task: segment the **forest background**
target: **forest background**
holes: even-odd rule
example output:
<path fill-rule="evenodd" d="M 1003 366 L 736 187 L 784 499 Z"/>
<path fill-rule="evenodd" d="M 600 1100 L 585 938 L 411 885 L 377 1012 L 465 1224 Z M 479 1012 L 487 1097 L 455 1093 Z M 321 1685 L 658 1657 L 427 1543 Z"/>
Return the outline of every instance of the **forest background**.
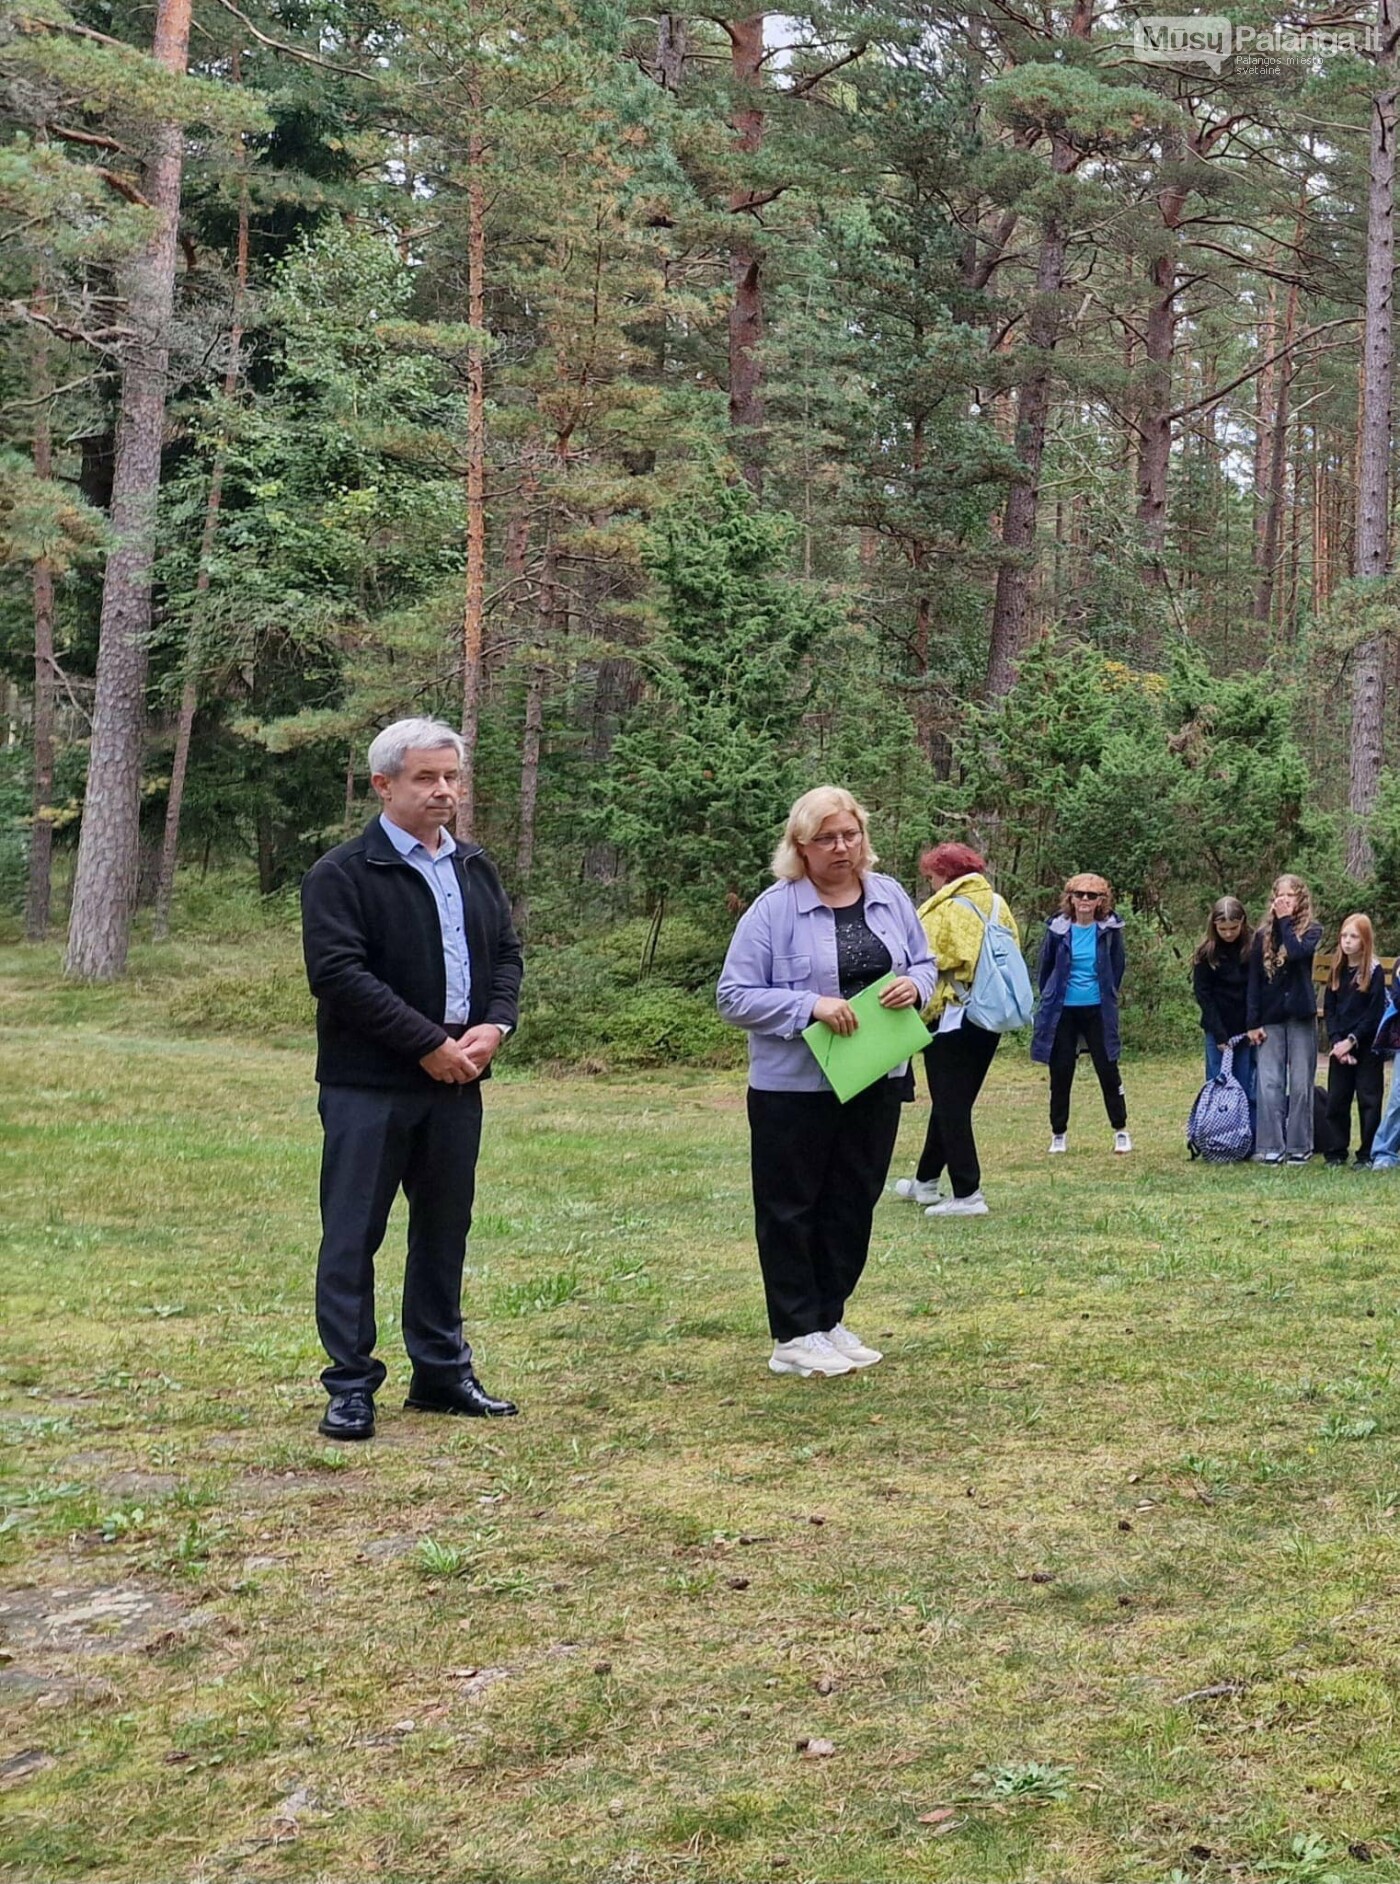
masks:
<path fill-rule="evenodd" d="M 1023 918 L 1046 914 L 1067 870 L 1103 870 L 1131 912 L 1129 1044 L 1162 1048 L 1195 1037 L 1186 963 L 1211 899 L 1229 890 L 1257 911 L 1278 869 L 1304 871 L 1329 921 L 1361 907 L 1400 945 L 1400 775 L 1387 769 L 1399 711 L 1390 385 L 1396 21 L 1390 4 L 1313 16 L 1244 8 L 1255 44 L 1218 67 L 1145 52 L 1132 7 L 897 0 L 769 15 L 651 13 L 631 0 L 196 1 L 20 0 L 0 28 L 5 130 L 0 169 L 0 640 L 7 732 L 0 758 L 0 920 L 37 942 L 68 921 L 65 972 L 105 982 L 172 932 L 253 939 L 238 967 L 183 965 L 175 1018 L 273 1033 L 305 1023 L 294 889 L 309 861 L 368 815 L 364 749 L 380 725 L 417 711 L 461 725 L 469 748 L 461 825 L 497 855 L 530 945 L 533 1017 L 512 1053 L 605 1068 L 733 1056 L 711 989 L 734 915 L 756 893 L 789 800 L 817 780 L 843 781 L 870 806 L 884 864 L 914 887 L 918 854 L 935 837 L 969 838 Z"/>

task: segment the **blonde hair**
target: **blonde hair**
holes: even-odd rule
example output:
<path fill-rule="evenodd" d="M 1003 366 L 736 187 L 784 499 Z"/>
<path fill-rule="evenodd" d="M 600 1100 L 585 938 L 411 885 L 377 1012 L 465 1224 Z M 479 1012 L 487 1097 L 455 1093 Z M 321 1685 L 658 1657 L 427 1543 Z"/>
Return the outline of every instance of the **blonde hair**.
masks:
<path fill-rule="evenodd" d="M 1078 890 L 1095 893 L 1097 898 L 1094 911 L 1094 921 L 1102 921 L 1115 912 L 1112 886 L 1105 878 L 1093 872 L 1082 872 L 1071 876 L 1066 882 L 1060 899 L 1059 914 L 1073 919 L 1075 908 L 1072 892 Z"/>
<path fill-rule="evenodd" d="M 862 840 L 856 866 L 861 877 L 879 861 L 869 841 L 867 812 L 847 790 L 831 785 L 821 785 L 806 792 L 791 806 L 783 836 L 772 858 L 772 873 L 778 880 L 799 881 L 807 874 L 805 862 L 798 845 L 810 843 L 827 817 L 845 812 L 859 823 Z"/>
<path fill-rule="evenodd" d="M 1272 901 L 1281 893 L 1294 895 L 1296 906 L 1291 921 L 1295 936 L 1301 937 L 1313 921 L 1313 910 L 1309 887 L 1299 876 L 1286 873 L 1275 879 L 1270 896 L 1270 916 L 1267 924 L 1261 924 L 1262 938 L 1262 963 L 1267 978 L 1273 979 L 1286 959 L 1286 951 L 1274 941 L 1276 919 L 1272 914 Z"/>
<path fill-rule="evenodd" d="M 1360 932 L 1364 945 L 1363 961 L 1357 972 L 1357 987 L 1363 989 L 1369 989 L 1377 961 L 1375 949 L 1373 926 L 1368 916 L 1357 911 L 1346 918 L 1339 931 L 1338 945 L 1328 985 L 1334 992 L 1340 988 L 1340 979 L 1344 967 L 1349 966 L 1342 951 L 1340 938 L 1341 932 L 1351 925 Z"/>

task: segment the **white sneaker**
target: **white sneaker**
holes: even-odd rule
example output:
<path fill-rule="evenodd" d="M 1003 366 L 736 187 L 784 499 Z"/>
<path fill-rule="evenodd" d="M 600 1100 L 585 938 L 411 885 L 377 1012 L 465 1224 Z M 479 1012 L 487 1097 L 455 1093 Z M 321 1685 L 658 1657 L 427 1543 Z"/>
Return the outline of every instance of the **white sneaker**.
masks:
<path fill-rule="evenodd" d="M 881 1351 L 875 1350 L 862 1342 L 858 1336 L 838 1322 L 832 1329 L 826 1332 L 825 1338 L 836 1351 L 847 1358 L 858 1368 L 874 1365 L 883 1358 Z"/>
<path fill-rule="evenodd" d="M 1118 1153 L 1130 1153 L 1133 1149 L 1131 1137 L 1127 1130 L 1117 1130 L 1114 1136 L 1113 1152 Z"/>
<path fill-rule="evenodd" d="M 980 1216 L 988 1213 L 988 1205 L 982 1192 L 978 1190 L 965 1197 L 950 1196 L 927 1208 L 924 1213 L 928 1217 Z"/>
<path fill-rule="evenodd" d="M 825 1333 L 818 1332 L 781 1343 L 776 1342 L 768 1364 L 770 1371 L 776 1374 L 839 1376 L 856 1370 L 856 1362 L 838 1350 Z"/>
<path fill-rule="evenodd" d="M 1062 1133 L 1052 1134 L 1049 1150 L 1049 1154 L 1063 1154 L 1067 1152 L 1067 1135 Z"/>
<path fill-rule="evenodd" d="M 913 1201 L 923 1206 L 927 1206 L 938 1202 L 942 1195 L 938 1181 L 922 1182 L 914 1178 L 903 1178 L 896 1181 L 893 1188 L 896 1195 L 904 1200 Z"/>

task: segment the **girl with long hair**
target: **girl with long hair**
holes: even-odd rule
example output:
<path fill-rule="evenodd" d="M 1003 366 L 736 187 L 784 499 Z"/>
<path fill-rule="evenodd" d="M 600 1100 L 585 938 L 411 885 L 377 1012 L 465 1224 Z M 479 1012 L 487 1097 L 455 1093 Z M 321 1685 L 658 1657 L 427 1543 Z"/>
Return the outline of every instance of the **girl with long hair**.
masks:
<path fill-rule="evenodd" d="M 1363 913 L 1354 913 L 1346 919 L 1340 932 L 1338 949 L 1324 998 L 1324 1024 L 1329 1045 L 1327 1118 L 1329 1133 L 1327 1164 L 1342 1167 L 1347 1161 L 1353 1099 L 1359 1115 L 1360 1139 L 1356 1155 L 1357 1164 L 1368 1164 L 1382 1111 L 1384 1091 L 1384 1061 L 1373 1050 L 1373 1041 L 1385 1007 L 1385 971 L 1376 957 L 1372 921 Z"/>
<path fill-rule="evenodd" d="M 1211 907 L 1205 936 L 1193 955 L 1193 991 L 1198 1005 L 1204 1038 L 1206 1078 L 1214 1079 L 1219 1072 L 1226 1043 L 1246 1033 L 1248 970 L 1252 932 L 1243 903 L 1233 896 L 1223 896 Z M 1233 1052 L 1233 1073 L 1247 1095 L 1252 1119 L 1255 1111 L 1256 1050 L 1252 1042 L 1242 1039 Z"/>
<path fill-rule="evenodd" d="M 1316 1011 L 1312 977 L 1314 956 L 1323 931 L 1314 918 L 1310 890 L 1300 876 L 1285 874 L 1276 879 L 1265 918 L 1252 938 L 1245 1014 L 1251 1039 L 1259 1051 L 1256 1096 L 1255 1161 L 1270 1163 L 1308 1163 L 1313 1153 L 1313 1099 L 1317 1054 Z"/>

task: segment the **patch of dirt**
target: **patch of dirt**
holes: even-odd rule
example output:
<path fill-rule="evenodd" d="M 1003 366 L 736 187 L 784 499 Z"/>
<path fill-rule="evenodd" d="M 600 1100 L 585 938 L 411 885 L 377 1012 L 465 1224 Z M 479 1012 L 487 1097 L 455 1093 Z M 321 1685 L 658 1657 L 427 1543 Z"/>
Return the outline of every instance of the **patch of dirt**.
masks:
<path fill-rule="evenodd" d="M 409 1556 L 417 1549 L 420 1539 L 415 1534 L 397 1534 L 373 1540 L 362 1546 L 358 1554 L 363 1559 L 376 1562 L 393 1561 Z"/>
<path fill-rule="evenodd" d="M 80 1588 L 34 1588 L 0 1593 L 0 1637 L 14 1653 L 39 1656 L 136 1651 L 177 1624 L 191 1626 L 203 1620 L 172 1595 L 127 1584 Z"/>
<path fill-rule="evenodd" d="M 182 1482 L 176 1474 L 133 1470 L 114 1473 L 102 1480 L 100 1488 L 107 1495 L 127 1497 L 132 1496 L 159 1497 L 171 1496 Z"/>

